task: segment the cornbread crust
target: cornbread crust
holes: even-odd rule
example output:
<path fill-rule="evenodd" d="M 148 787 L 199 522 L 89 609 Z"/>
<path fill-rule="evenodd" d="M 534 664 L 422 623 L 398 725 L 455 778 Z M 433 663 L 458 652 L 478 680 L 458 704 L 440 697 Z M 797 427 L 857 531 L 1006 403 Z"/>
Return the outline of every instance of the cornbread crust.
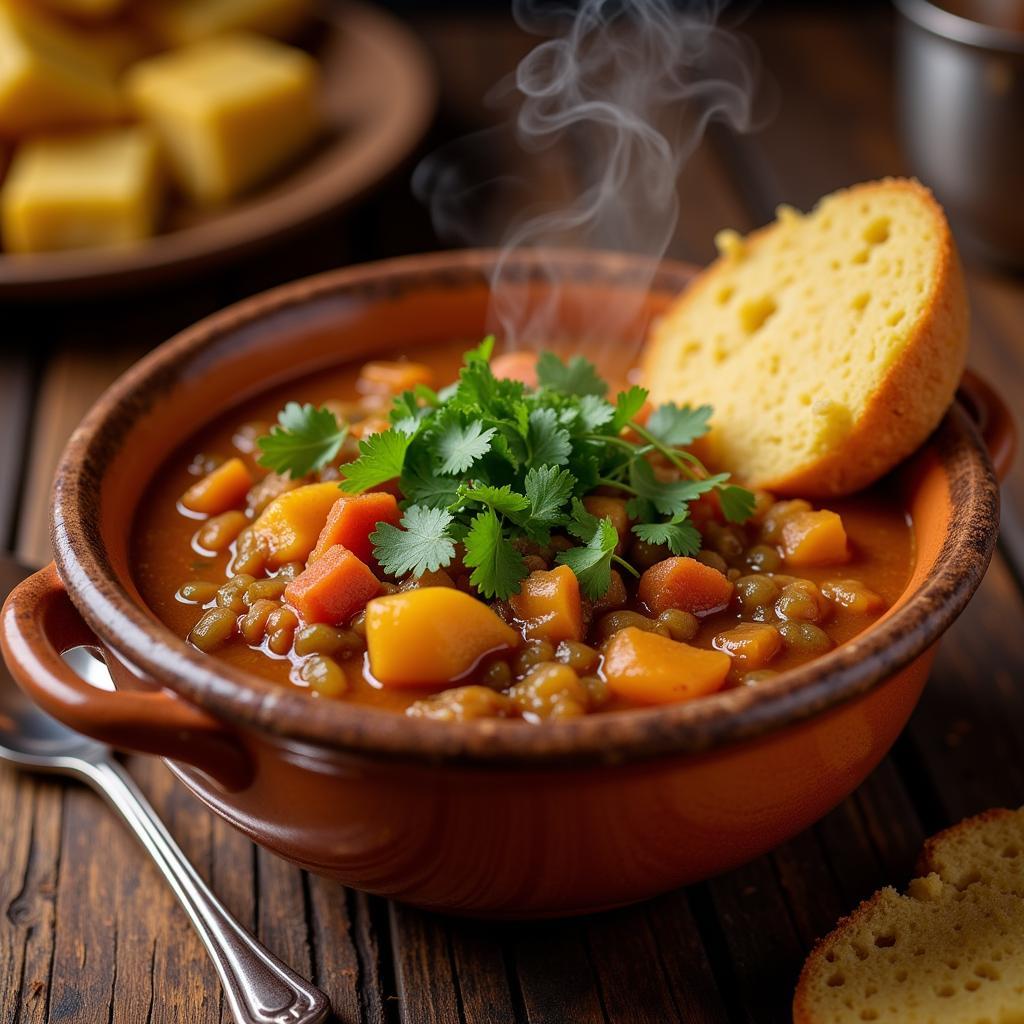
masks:
<path fill-rule="evenodd" d="M 887 179 L 858 185 L 825 197 L 806 217 L 782 207 L 778 220 L 743 239 L 731 232 L 719 239 L 724 254 L 697 278 L 654 327 L 641 366 L 653 402 L 710 403 L 716 410 L 709 441 L 711 461 L 751 486 L 814 498 L 849 494 L 872 483 L 922 444 L 951 402 L 967 358 L 968 304 L 960 263 L 944 213 L 928 189 L 912 179 Z M 882 313 L 879 328 L 865 336 L 863 315 L 872 298 L 871 286 L 903 291 L 904 307 Z M 816 256 L 806 247 L 823 239 L 837 249 L 854 250 L 849 260 L 814 261 L 812 280 L 797 277 L 794 268 Z M 924 266 L 895 284 L 912 258 Z M 859 395 L 854 404 L 835 399 L 845 388 Z M 914 253 L 914 238 L 928 248 Z M 864 242 L 850 232 L 852 220 Z"/>
<path fill-rule="evenodd" d="M 989 810 L 933 837 L 926 842 L 918 867 L 925 874 L 911 881 L 905 896 L 888 887 L 868 899 L 815 946 L 803 967 L 793 1003 L 793 1024 L 859 1024 L 862 1020 L 910 1024 L 1009 1024 L 1024 1017 L 1024 811 Z"/>

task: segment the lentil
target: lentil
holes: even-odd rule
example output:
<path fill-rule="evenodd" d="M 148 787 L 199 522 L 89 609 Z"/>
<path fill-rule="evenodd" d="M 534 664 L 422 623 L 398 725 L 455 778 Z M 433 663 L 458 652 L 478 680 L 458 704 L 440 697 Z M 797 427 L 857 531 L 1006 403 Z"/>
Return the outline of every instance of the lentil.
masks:
<path fill-rule="evenodd" d="M 687 642 L 695 638 L 699 629 L 699 620 L 692 613 L 679 609 L 667 609 L 658 616 L 658 624 L 666 629 L 668 637 L 679 642 Z"/>
<path fill-rule="evenodd" d="M 344 669 L 328 655 L 314 654 L 306 659 L 301 666 L 299 672 L 300 678 L 321 696 L 333 698 L 342 696 L 348 690 L 348 681 Z"/>
<path fill-rule="evenodd" d="M 508 697 L 484 686 L 471 685 L 451 689 L 415 702 L 405 710 L 408 716 L 451 722 L 493 717 L 507 717 L 515 712 L 514 704 Z"/>
<path fill-rule="evenodd" d="M 218 587 L 215 583 L 197 580 L 187 582 L 181 586 L 177 592 L 177 598 L 184 603 L 203 605 L 216 598 Z"/>
<path fill-rule="evenodd" d="M 814 655 L 824 653 L 832 648 L 833 642 L 821 628 L 809 622 L 788 621 L 779 625 L 778 630 L 788 648 L 793 651 L 805 655 Z"/>
<path fill-rule="evenodd" d="M 234 634 L 236 627 L 236 616 L 228 609 L 221 607 L 216 607 L 206 611 L 190 632 L 189 641 L 200 650 L 208 653 L 225 644 Z"/>
<path fill-rule="evenodd" d="M 248 519 L 242 511 L 229 511 L 208 519 L 196 533 L 196 542 L 198 546 L 206 551 L 218 553 L 225 551 L 236 539 L 241 531 L 248 525 Z"/>
<path fill-rule="evenodd" d="M 296 632 L 294 642 L 295 654 L 301 657 L 314 654 L 331 655 L 339 654 L 346 655 L 356 653 L 364 649 L 363 640 L 351 630 L 341 629 L 323 624 L 312 624 L 303 627 Z"/>
<path fill-rule="evenodd" d="M 567 640 L 561 642 L 555 652 L 556 659 L 579 673 L 587 673 L 593 671 L 599 663 L 600 655 L 595 649 L 581 642 Z"/>

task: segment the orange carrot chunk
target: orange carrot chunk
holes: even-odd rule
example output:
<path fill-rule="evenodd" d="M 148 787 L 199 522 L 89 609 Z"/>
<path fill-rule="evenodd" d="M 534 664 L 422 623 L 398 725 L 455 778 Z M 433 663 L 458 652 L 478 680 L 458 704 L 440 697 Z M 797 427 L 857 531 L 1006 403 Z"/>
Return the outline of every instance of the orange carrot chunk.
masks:
<path fill-rule="evenodd" d="M 288 584 L 285 590 L 285 600 L 296 609 L 306 623 L 342 624 L 365 607 L 368 601 L 380 593 L 380 582 L 369 567 L 354 554 L 341 545 L 334 545 L 326 550 L 319 558 Z"/>
<path fill-rule="evenodd" d="M 602 495 L 590 495 L 583 499 L 584 506 L 589 513 L 600 519 L 609 518 L 616 530 L 619 538 L 616 548 L 616 554 L 622 555 L 630 538 L 630 522 L 626 507 L 626 501 L 620 498 Z"/>
<path fill-rule="evenodd" d="M 516 351 L 501 354 L 491 361 L 491 370 L 496 378 L 501 379 L 516 380 L 531 388 L 537 387 L 538 381 L 536 367 L 538 353 L 530 351 Z"/>
<path fill-rule="evenodd" d="M 729 603 L 733 590 L 733 584 L 719 571 L 690 557 L 671 557 L 655 564 L 642 574 L 638 588 L 638 597 L 655 615 L 672 608 L 683 610 L 699 616 L 708 614 L 722 609 Z"/>
<path fill-rule="evenodd" d="M 523 622 L 523 634 L 530 639 L 545 639 L 557 644 L 563 640 L 581 640 L 583 633 L 582 610 L 578 579 L 568 566 L 563 565 L 549 571 L 540 570 L 532 572 L 522 584 L 520 591 L 509 598 L 509 603 L 516 618 Z"/>
<path fill-rule="evenodd" d="M 343 495 L 334 503 L 314 548 L 309 557 L 309 565 L 315 562 L 333 545 L 342 545 L 364 562 L 372 564 L 373 556 L 370 536 L 376 529 L 378 524 L 384 522 L 398 526 L 401 514 L 395 497 L 389 493 L 375 491 L 356 495 Z"/>
<path fill-rule="evenodd" d="M 429 367 L 420 363 L 404 361 L 370 361 L 363 366 L 356 387 L 363 394 L 389 394 L 398 395 L 421 384 L 429 386 L 433 383 L 433 374 Z"/>
<path fill-rule="evenodd" d="M 725 682 L 731 663 L 729 656 L 718 651 L 704 650 L 631 626 L 616 632 L 604 647 L 603 674 L 612 693 L 627 700 L 642 704 L 658 704 L 680 702 L 717 691 Z"/>
<path fill-rule="evenodd" d="M 212 515 L 218 515 L 230 510 L 241 507 L 244 503 L 246 495 L 253 483 L 251 474 L 243 461 L 236 457 L 226 461 L 190 487 L 181 498 L 181 504 L 190 511 Z"/>

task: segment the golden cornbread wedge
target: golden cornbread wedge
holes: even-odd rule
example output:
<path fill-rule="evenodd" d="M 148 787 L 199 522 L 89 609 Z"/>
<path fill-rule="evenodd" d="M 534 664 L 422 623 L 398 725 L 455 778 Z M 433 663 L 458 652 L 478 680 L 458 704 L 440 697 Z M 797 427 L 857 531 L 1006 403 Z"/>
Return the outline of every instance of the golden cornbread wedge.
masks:
<path fill-rule="evenodd" d="M 155 231 L 162 191 L 157 147 L 151 135 L 139 127 L 123 127 L 78 134 L 36 138 L 23 144 L 17 151 L 0 194 L 3 244 L 7 252 L 22 253 L 112 245 L 147 238 Z"/>
<path fill-rule="evenodd" d="M 169 46 L 182 46 L 222 33 L 240 30 L 252 31 L 281 38 L 289 38 L 297 32 L 309 18 L 312 8 L 312 0 L 141 0 L 138 6 L 139 17 Z"/>
<path fill-rule="evenodd" d="M 15 138 L 46 131 L 96 126 L 114 122 L 126 114 L 126 106 L 105 63 L 81 46 L 75 34 L 26 5 L 0 0 L 0 138 Z"/>
<path fill-rule="evenodd" d="M 721 256 L 697 278 L 654 327 L 642 366 L 652 401 L 713 405 L 715 414 L 709 439 L 709 461 L 752 486 L 809 497 L 848 494 L 867 486 L 920 446 L 937 424 L 951 401 L 966 359 L 968 309 L 959 261 L 945 215 L 929 191 L 916 181 L 891 179 L 856 186 L 827 196 L 807 215 L 782 207 L 778 220 L 743 240 L 732 231 L 720 235 Z"/>
<path fill-rule="evenodd" d="M 301 50 L 251 34 L 237 33 L 203 41 L 178 51 L 149 58 L 132 67 L 126 75 L 127 89 L 137 111 L 157 134 L 180 187 L 198 204 L 216 204 L 229 200 L 273 175 L 309 145 L 318 130 L 317 88 L 318 70 L 315 61 Z"/>
<path fill-rule="evenodd" d="M 864 1020 L 886 1024 L 977 1024 L 1018 1021 L 1024 1013 L 1024 809 L 987 811 L 927 840 L 919 866 L 924 874 L 910 882 L 906 896 L 886 887 L 865 902 L 813 950 L 803 969 L 794 1000 L 794 1024 L 861 1024 Z"/>

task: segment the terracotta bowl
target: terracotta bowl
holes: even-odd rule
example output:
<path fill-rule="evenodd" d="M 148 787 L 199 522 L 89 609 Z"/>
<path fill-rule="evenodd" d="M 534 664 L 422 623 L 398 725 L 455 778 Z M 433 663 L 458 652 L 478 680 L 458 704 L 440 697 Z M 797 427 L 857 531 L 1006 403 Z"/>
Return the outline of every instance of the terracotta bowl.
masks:
<path fill-rule="evenodd" d="M 600 714 L 536 728 L 501 720 L 442 725 L 339 702 L 318 702 L 235 669 L 188 646 L 149 613 L 133 584 L 128 544 L 134 509 L 159 463 L 200 424 L 274 382 L 385 348 L 415 348 L 455 337 L 476 340 L 484 333 L 494 252 L 463 252 L 403 259 L 330 273 L 250 299 L 177 336 L 131 369 L 102 398 L 72 437 L 58 472 L 52 526 L 56 562 L 16 589 L 3 612 L 3 653 L 23 688 L 48 711 L 80 731 L 124 749 L 162 755 L 186 788 L 256 841 L 304 867 L 358 888 L 445 911 L 497 917 L 531 917 L 580 913 L 627 903 L 724 871 L 763 853 L 816 821 L 857 786 L 890 748 L 919 698 L 938 639 L 962 610 L 986 570 L 998 529 L 998 489 L 992 460 L 1008 460 L 1013 432 L 1003 404 L 976 380 L 920 452 L 892 477 L 889 487 L 916 523 L 917 564 L 904 595 L 877 626 L 818 660 L 754 689 L 737 689 L 679 706 Z M 564 283 L 554 303 L 562 335 L 581 338 L 596 309 L 621 310 L 634 303 L 640 328 L 686 285 L 693 269 L 676 264 L 651 265 L 629 256 L 571 253 L 514 257 L 505 268 L 510 287 L 527 309 L 552 301 L 549 271 L 553 260 Z M 118 680 L 117 692 L 96 691 L 68 671 L 58 654 L 77 644 L 100 643 Z"/>

